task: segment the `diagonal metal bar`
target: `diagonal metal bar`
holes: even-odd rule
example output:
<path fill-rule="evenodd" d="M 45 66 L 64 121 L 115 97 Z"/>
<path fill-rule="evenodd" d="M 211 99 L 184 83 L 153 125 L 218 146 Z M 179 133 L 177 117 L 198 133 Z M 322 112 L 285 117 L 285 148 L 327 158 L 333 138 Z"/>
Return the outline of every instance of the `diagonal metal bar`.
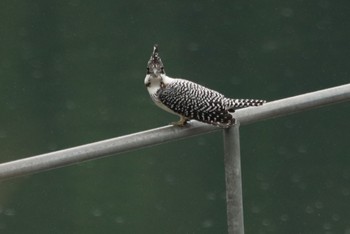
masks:
<path fill-rule="evenodd" d="M 189 126 L 182 128 L 167 126 L 124 136 L 80 146 L 58 151 L 0 164 L 0 179 L 8 179 L 13 177 L 22 176 L 47 170 L 74 164 L 89 160 L 100 158 L 109 155 L 122 153 L 128 151 L 135 150 L 189 137 L 220 130 L 219 128 L 194 121 L 191 121 Z M 235 113 L 236 118 L 240 121 L 241 125 L 244 125 L 267 119 L 290 114 L 327 105 L 350 100 L 350 84 L 344 85 L 296 96 L 271 102 L 260 107 L 252 108 L 247 108 L 239 110 Z"/>
<path fill-rule="evenodd" d="M 350 101 L 350 84 L 345 84 L 347 85 L 343 85 L 308 93 L 287 98 L 269 102 L 258 108 L 246 108 L 236 112 L 236 116 L 240 121 L 240 125 L 244 125 L 267 119 L 274 118 L 308 110 L 317 108 L 331 104 Z"/>
<path fill-rule="evenodd" d="M 114 138 L 97 142 L 48 153 L 0 164 L 0 180 L 34 173 L 51 169 L 70 165 L 114 154 L 124 153 L 125 152 L 152 146 L 179 139 L 180 139 L 219 130 L 216 127 L 200 123 L 195 121 L 190 124 L 192 125 L 181 128 L 170 126 L 162 127 Z"/>

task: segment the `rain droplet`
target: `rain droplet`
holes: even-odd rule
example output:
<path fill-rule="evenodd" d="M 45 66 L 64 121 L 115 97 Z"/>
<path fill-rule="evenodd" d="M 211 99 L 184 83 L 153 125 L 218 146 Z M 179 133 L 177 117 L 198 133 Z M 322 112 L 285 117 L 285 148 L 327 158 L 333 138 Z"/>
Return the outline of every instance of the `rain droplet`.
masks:
<path fill-rule="evenodd" d="M 289 216 L 286 214 L 282 214 L 280 218 L 283 222 L 284 220 L 284 222 L 289 220 Z"/>
<path fill-rule="evenodd" d="M 324 206 L 322 202 L 320 201 L 316 201 L 315 203 L 315 207 L 318 209 L 322 209 Z"/>
<path fill-rule="evenodd" d="M 102 216 L 102 211 L 101 210 L 96 208 L 96 209 L 93 210 L 92 213 L 93 216 L 98 217 Z"/>
<path fill-rule="evenodd" d="M 203 222 L 202 223 L 202 227 L 207 228 L 209 228 L 213 226 L 213 224 L 212 220 L 208 220 L 210 219 L 206 220 Z"/>
<path fill-rule="evenodd" d="M 328 223 L 324 223 L 323 225 L 323 228 L 326 230 L 330 230 L 331 228 L 331 224 L 327 222 Z"/>
<path fill-rule="evenodd" d="M 125 222 L 124 218 L 120 216 L 118 216 L 115 218 L 115 222 L 118 224 L 124 224 Z"/>
<path fill-rule="evenodd" d="M 332 220 L 335 221 L 339 221 L 340 219 L 340 218 L 339 214 L 333 214 L 332 216 Z"/>
<path fill-rule="evenodd" d="M 314 210 L 311 206 L 308 206 L 305 208 L 305 212 L 309 214 L 311 214 L 315 211 Z"/>
<path fill-rule="evenodd" d="M 280 13 L 281 13 L 282 16 L 287 17 L 291 17 L 295 14 L 294 13 L 293 9 L 285 7 L 286 8 L 282 8 Z"/>
<path fill-rule="evenodd" d="M 14 216 L 15 214 L 15 210 L 10 208 L 8 210 L 7 208 L 4 212 L 5 215 L 8 216 Z"/>

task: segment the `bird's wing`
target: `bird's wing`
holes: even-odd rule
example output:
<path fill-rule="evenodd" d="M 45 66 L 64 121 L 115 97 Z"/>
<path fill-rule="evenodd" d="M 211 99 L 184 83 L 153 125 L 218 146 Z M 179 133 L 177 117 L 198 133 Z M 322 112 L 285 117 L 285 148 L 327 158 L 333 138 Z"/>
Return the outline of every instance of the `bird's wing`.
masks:
<path fill-rule="evenodd" d="M 160 101 L 166 106 L 175 112 L 181 115 L 191 119 L 195 119 L 203 122 L 220 125 L 223 124 L 230 124 L 231 126 L 233 120 L 232 116 L 228 111 L 223 102 L 224 98 L 225 99 L 223 95 L 213 90 L 208 89 L 202 86 L 189 81 L 183 80 L 177 80 L 177 81 L 164 85 L 165 86 L 158 90 L 157 95 Z"/>

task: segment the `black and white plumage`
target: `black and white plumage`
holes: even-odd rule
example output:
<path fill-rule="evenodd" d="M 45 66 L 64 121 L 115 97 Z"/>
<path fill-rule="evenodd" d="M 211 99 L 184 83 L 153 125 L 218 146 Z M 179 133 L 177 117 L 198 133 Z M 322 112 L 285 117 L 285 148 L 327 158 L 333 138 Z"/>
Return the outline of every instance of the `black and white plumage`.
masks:
<path fill-rule="evenodd" d="M 245 107 L 262 105 L 265 101 L 264 100 L 246 99 L 233 99 L 224 97 L 221 93 L 207 88 L 203 86 L 187 80 L 168 77 L 165 73 L 164 67 L 158 52 L 158 46 L 155 45 L 150 59 L 147 66 L 147 73 L 145 79 L 145 84 L 152 99 L 159 107 L 169 112 L 180 116 L 180 120 L 172 124 L 180 126 L 184 126 L 188 120 L 193 119 L 206 123 L 226 128 L 234 124 L 235 120 L 232 115 L 235 109 L 243 108 Z"/>

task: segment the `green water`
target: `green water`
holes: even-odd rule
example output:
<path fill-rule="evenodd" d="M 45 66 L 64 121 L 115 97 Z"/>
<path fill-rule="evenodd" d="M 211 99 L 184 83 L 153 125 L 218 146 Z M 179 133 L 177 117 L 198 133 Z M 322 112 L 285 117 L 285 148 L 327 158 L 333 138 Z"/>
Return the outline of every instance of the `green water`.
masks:
<path fill-rule="evenodd" d="M 273 100 L 349 83 L 350 5 L 348 1 L 311 0 L 287 1 L 106 1 L 10 1 L 0 1 L 0 163 L 162 126 L 178 119 L 158 108 L 152 103 L 143 83 L 147 63 L 154 43 L 158 43 L 166 71 L 169 76 L 186 78 L 223 92 L 226 96 L 238 98 L 257 98 Z M 12 234 L 33 233 L 37 234 L 56 233 L 169 233 L 184 234 L 227 233 L 226 221 L 222 134 L 217 133 L 166 144 L 156 147 L 6 181 L 0 183 L 0 232 Z M 247 234 L 282 233 L 293 234 L 350 233 L 350 171 L 349 128 L 350 107 L 348 102 L 281 118 L 241 127 L 241 145 L 243 180 L 245 229 Z"/>

